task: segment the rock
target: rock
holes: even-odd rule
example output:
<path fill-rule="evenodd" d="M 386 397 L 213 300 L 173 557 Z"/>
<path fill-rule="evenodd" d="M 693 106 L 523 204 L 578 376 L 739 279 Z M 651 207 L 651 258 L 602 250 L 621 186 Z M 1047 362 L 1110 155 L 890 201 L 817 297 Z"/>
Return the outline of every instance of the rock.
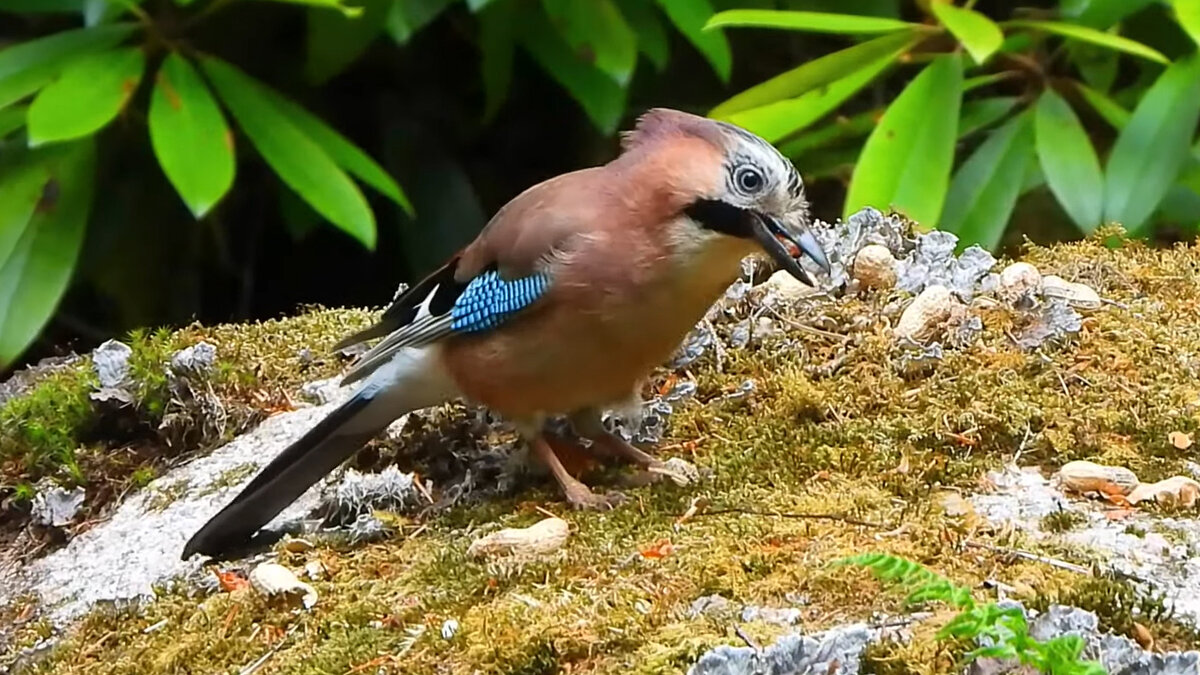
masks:
<path fill-rule="evenodd" d="M 977 512 L 984 522 L 1002 530 L 1019 532 L 1033 543 L 1071 550 L 1095 551 L 1103 572 L 1141 581 L 1132 582 L 1139 597 L 1158 597 L 1167 602 L 1176 618 L 1189 624 L 1200 622 L 1200 559 L 1193 552 L 1200 549 L 1200 521 L 1194 518 L 1175 517 L 1140 509 L 1125 509 L 1122 518 L 1105 517 L 1117 513 L 1093 503 L 1067 500 L 1060 486 L 1045 477 L 1036 466 L 1023 470 L 1007 469 L 1002 472 L 988 472 L 988 480 L 997 487 L 992 493 L 975 495 L 970 498 Z M 1082 516 L 1077 525 L 1065 531 L 1050 531 L 1043 528 L 1043 518 L 1058 511 L 1074 512 Z M 1171 534 L 1168 540 L 1158 530 Z"/>
<path fill-rule="evenodd" d="M 1068 302 L 1058 298 L 1051 298 L 1033 313 L 1032 320 L 1016 337 L 1018 345 L 1026 349 L 1037 349 L 1048 342 L 1066 339 L 1079 333 L 1082 328 L 1082 317 Z"/>
<path fill-rule="evenodd" d="M 895 337 L 903 339 L 909 339 L 919 342 L 925 342 L 939 336 L 954 317 L 966 318 L 966 307 L 955 298 L 946 286 L 934 285 L 925 289 L 903 312 L 894 330 Z"/>
<path fill-rule="evenodd" d="M 1103 494 L 1129 495 L 1139 484 L 1139 478 L 1127 468 L 1107 466 L 1087 461 L 1073 461 L 1064 465 L 1058 472 L 1059 481 L 1064 489 L 1079 493 L 1097 492 Z"/>
<path fill-rule="evenodd" d="M 526 528 L 508 528 L 498 531 L 476 540 L 469 547 L 467 552 L 469 556 L 481 557 L 510 556 L 521 557 L 551 553 L 559 549 L 564 545 L 569 534 L 569 524 L 560 518 L 546 518 Z"/>
<path fill-rule="evenodd" d="M 60 528 L 69 525 L 74 519 L 85 501 L 86 493 L 82 487 L 75 487 L 69 490 L 60 486 L 43 483 L 44 487 L 38 489 L 32 503 L 31 516 L 35 522 L 48 527 Z"/>
<path fill-rule="evenodd" d="M 1141 484 L 1129 493 L 1127 498 L 1130 503 L 1136 504 L 1147 500 L 1151 500 L 1164 504 L 1169 504 L 1187 508 L 1193 507 L 1200 496 L 1200 482 L 1186 476 L 1176 476 L 1151 484 Z"/>
<path fill-rule="evenodd" d="M 871 244 L 862 248 L 854 258 L 853 275 L 863 286 L 870 288 L 885 289 L 893 287 L 897 280 L 896 260 L 885 246 L 877 244 Z"/>
<path fill-rule="evenodd" d="M 1042 276 L 1036 267 L 1026 262 L 1016 262 L 1003 269 L 1000 274 L 997 292 L 1001 300 L 1013 305 L 1021 304 L 1024 299 L 1041 293 L 1043 281 Z"/>
<path fill-rule="evenodd" d="M 249 581 L 254 589 L 267 597 L 300 595 L 303 606 L 307 609 L 313 607 L 318 599 L 316 591 L 309 585 L 301 581 L 288 569 L 276 563 L 267 562 L 259 565 L 252 570 L 249 576 Z"/>
<path fill-rule="evenodd" d="M 395 465 L 389 465 L 382 471 L 375 473 L 362 473 L 352 469 L 347 469 L 341 480 L 322 493 L 320 510 L 327 524 L 344 526 L 358 522 L 361 517 L 371 515 L 375 510 L 390 511 L 402 511 L 419 503 L 421 498 L 415 486 L 413 473 L 402 473 Z"/>
<path fill-rule="evenodd" d="M 795 608 L 778 608 L 751 606 L 743 607 L 741 617 L 743 622 L 759 621 L 779 625 L 795 625 L 801 618 L 801 611 Z"/>
<path fill-rule="evenodd" d="M 110 339 L 98 346 L 92 353 L 93 366 L 99 381 L 99 389 L 89 395 L 94 401 L 115 401 L 126 404 L 133 403 L 134 395 L 129 389 L 129 359 L 133 351 L 129 346 L 119 341 Z"/>
<path fill-rule="evenodd" d="M 93 365 L 101 387 L 108 388 L 119 387 L 125 383 L 129 373 L 129 359 L 132 354 L 132 349 L 127 345 L 116 340 L 110 339 L 101 344 L 94 350 L 92 355 Z"/>
<path fill-rule="evenodd" d="M 835 675 L 857 675 L 860 671 L 862 653 L 878 633 L 864 624 L 853 624 L 814 635 L 789 634 L 759 651 L 749 647 L 720 646 L 704 654 L 688 671 L 688 675 L 789 675 L 795 673 L 814 673 Z"/>
<path fill-rule="evenodd" d="M 215 346 L 203 341 L 178 351 L 171 358 L 170 365 L 173 372 L 178 375 L 204 375 L 210 372 L 215 364 L 217 351 Z"/>
<path fill-rule="evenodd" d="M 693 601 L 689 609 L 689 617 L 694 618 L 702 616 L 707 616 L 717 618 L 732 612 L 730 605 L 730 601 L 721 595 L 714 594 L 700 597 Z"/>
<path fill-rule="evenodd" d="M 1055 275 L 1047 275 L 1042 278 L 1042 296 L 1049 298 L 1059 298 L 1064 300 L 1069 304 L 1075 307 L 1090 309 L 1100 308 L 1102 301 L 1097 292 L 1085 284 L 1069 282 Z"/>
<path fill-rule="evenodd" d="M 72 537 L 66 545 L 11 570 L 4 568 L 0 588 L 0 606 L 26 595 L 38 598 L 46 620 L 56 627 L 64 626 L 95 606 L 119 603 L 137 603 L 154 598 L 158 590 L 212 578 L 204 569 L 205 559 L 202 555 L 181 561 L 180 552 L 187 539 L 255 477 L 254 473 L 310 429 L 354 392 L 348 387 L 324 406 L 307 407 L 270 416 L 248 433 L 189 462 L 170 469 L 141 490 L 134 491 L 112 510 L 107 519 Z M 271 521 L 268 531 L 291 530 L 317 506 L 321 488 L 315 485 Z"/>

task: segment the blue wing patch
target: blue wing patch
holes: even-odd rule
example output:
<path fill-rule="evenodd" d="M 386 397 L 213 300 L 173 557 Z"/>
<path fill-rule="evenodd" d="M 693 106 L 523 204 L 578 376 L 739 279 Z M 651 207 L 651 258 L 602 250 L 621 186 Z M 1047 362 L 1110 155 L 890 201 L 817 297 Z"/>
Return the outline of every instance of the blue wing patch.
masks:
<path fill-rule="evenodd" d="M 517 279 L 503 280 L 497 271 L 489 270 L 472 280 L 457 299 L 452 309 L 451 331 L 466 333 L 495 329 L 513 314 L 530 305 L 543 295 L 549 284 L 549 278 L 544 274 L 536 274 Z"/>

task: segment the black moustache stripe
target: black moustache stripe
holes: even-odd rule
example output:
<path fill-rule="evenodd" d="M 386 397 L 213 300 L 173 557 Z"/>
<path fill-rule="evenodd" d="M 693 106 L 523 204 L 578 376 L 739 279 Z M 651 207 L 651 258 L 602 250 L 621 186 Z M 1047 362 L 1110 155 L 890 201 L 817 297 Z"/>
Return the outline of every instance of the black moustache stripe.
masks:
<path fill-rule="evenodd" d="M 745 238 L 753 238 L 753 215 L 747 210 L 719 200 L 705 199 L 699 199 L 684 209 L 685 214 L 705 228 L 733 236 Z"/>

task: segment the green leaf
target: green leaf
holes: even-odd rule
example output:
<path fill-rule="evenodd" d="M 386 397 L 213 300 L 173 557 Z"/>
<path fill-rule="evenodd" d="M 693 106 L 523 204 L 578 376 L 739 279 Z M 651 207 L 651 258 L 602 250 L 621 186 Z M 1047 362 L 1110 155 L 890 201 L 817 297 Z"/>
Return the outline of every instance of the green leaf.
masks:
<path fill-rule="evenodd" d="M 1126 17 L 1136 13 L 1159 0 L 1090 0 L 1076 18 L 1075 23 L 1100 30 L 1105 30 L 1118 23 Z"/>
<path fill-rule="evenodd" d="M 1118 131 L 1126 126 L 1132 114 L 1111 98 L 1079 82 L 1073 84 L 1081 96 L 1101 117 Z"/>
<path fill-rule="evenodd" d="M 528 11 L 521 18 L 519 25 L 521 29 L 520 44 L 583 108 L 596 127 L 605 134 L 614 134 L 625 106 L 625 91 L 612 79 L 592 66 L 577 59 L 569 46 L 553 29 L 545 15 L 540 12 Z"/>
<path fill-rule="evenodd" d="M 5 154 L 0 163 L 0 269 L 11 256 L 26 228 L 42 196 L 47 179 L 46 170 L 38 163 L 29 160 L 38 156 L 26 150 L 15 150 L 13 155 Z"/>
<path fill-rule="evenodd" d="M 1164 64 L 1171 62 L 1158 51 L 1139 42 L 1101 31 L 1083 26 L 1051 21 L 1019 20 L 1006 21 L 1004 26 L 1038 30 L 1056 34 L 1066 38 L 1078 40 L 1137 56 Z"/>
<path fill-rule="evenodd" d="M 1046 184 L 1045 177 L 1040 165 L 1035 155 L 1030 158 L 1020 191 L 1021 196 Z"/>
<path fill-rule="evenodd" d="M 1106 170 L 1104 219 L 1122 224 L 1131 234 L 1139 231 L 1173 183 L 1191 154 L 1191 143 L 1200 115 L 1200 56 L 1193 54 L 1167 68 L 1140 101 L 1128 123 L 1119 133 L 1108 159 Z"/>
<path fill-rule="evenodd" d="M 718 119 L 725 119 L 736 113 L 797 96 L 845 77 L 859 69 L 873 65 L 881 58 L 893 59 L 917 42 L 918 36 L 913 32 L 902 32 L 883 36 L 815 59 L 748 89 L 725 101 L 710 111 L 709 116 Z"/>
<path fill-rule="evenodd" d="M 293 191 L 286 189 L 279 189 L 278 194 L 280 215 L 285 227 L 291 236 L 293 241 L 301 241 L 322 224 L 322 218 L 305 202 L 298 197 Z"/>
<path fill-rule="evenodd" d="M 232 136 L 222 112 L 201 77 L 187 60 L 177 53 L 171 53 L 164 61 L 158 73 L 149 108 L 149 130 L 152 146 L 163 171 L 196 218 L 202 218 L 223 197 L 233 184 L 235 171 L 235 159 Z"/>
<path fill-rule="evenodd" d="M 83 0 L 0 0 L 0 11 L 7 12 L 38 13 L 55 13 L 78 12 L 82 10 Z"/>
<path fill-rule="evenodd" d="M 318 8 L 309 9 L 307 16 L 307 26 L 305 75 L 310 83 L 320 84 L 340 73 L 361 56 L 375 39 L 383 32 L 385 23 L 394 4 L 393 0 L 360 0 L 363 6 L 361 14 L 353 18 Z"/>
<path fill-rule="evenodd" d="M 733 9 L 716 14 L 705 24 L 705 30 L 720 27 L 752 27 L 840 34 L 865 34 L 886 33 L 904 30 L 923 28 L 922 25 L 888 18 L 817 12 L 775 10 Z"/>
<path fill-rule="evenodd" d="M 957 7 L 945 1 L 935 0 L 931 5 L 931 9 L 940 22 L 952 33 L 967 50 L 977 64 L 984 64 L 1000 47 L 1004 39 L 1003 33 L 997 25 L 986 16 L 971 9 Z"/>
<path fill-rule="evenodd" d="M 363 8 L 346 5 L 344 0 L 266 0 L 279 3 L 301 5 L 338 11 L 347 17 L 352 18 L 361 15 Z"/>
<path fill-rule="evenodd" d="M 0 139 L 2 139 L 12 132 L 25 126 L 26 120 L 27 106 L 12 106 L 12 107 L 0 109 Z"/>
<path fill-rule="evenodd" d="M 923 225 L 931 227 L 939 221 L 950 178 L 962 95 L 962 61 L 951 53 L 937 57 L 912 80 L 892 103 L 866 142 L 854 171 L 843 210 L 845 218 L 866 205 L 881 209 L 896 208 Z"/>
<path fill-rule="evenodd" d="M 386 20 L 386 26 L 389 33 L 395 42 L 402 45 L 408 42 L 412 36 L 440 15 L 454 0 L 396 0 Z"/>
<path fill-rule="evenodd" d="M 1115 83 L 1120 64 L 1121 53 L 1113 50 L 1102 48 L 1092 44 L 1083 42 L 1070 42 L 1067 46 L 1067 51 L 1070 62 L 1077 68 L 1087 84 L 1101 91 L 1109 91 Z"/>
<path fill-rule="evenodd" d="M 1195 229 L 1200 223 L 1200 194 L 1187 186 L 1178 183 L 1173 185 L 1160 203 L 1155 216 L 1170 223 L 1182 225 Z"/>
<path fill-rule="evenodd" d="M 1171 5 L 1177 21 L 1179 24 L 1198 45 L 1200 45 L 1200 0 L 1171 0 Z"/>
<path fill-rule="evenodd" d="M 415 214 L 412 205 L 395 180 L 377 163 L 342 135 L 303 107 L 269 88 L 259 85 L 263 96 L 271 101 L 282 115 L 313 142 L 341 168 L 374 188 L 400 206 L 410 215 Z"/>
<path fill-rule="evenodd" d="M 669 40 L 663 23 L 651 5 L 643 0 L 618 0 L 618 8 L 636 35 L 638 50 L 647 57 L 660 73 L 666 67 L 669 56 Z"/>
<path fill-rule="evenodd" d="M 1052 90 L 1046 89 L 1036 105 L 1035 121 L 1036 151 L 1049 188 L 1066 212 L 1083 232 L 1090 233 L 1100 224 L 1104 201 L 1104 181 L 1100 163 L 1092 144 L 1074 112 L 1064 99 Z"/>
<path fill-rule="evenodd" d="M 721 81 L 727 83 L 731 75 L 732 63 L 732 54 L 726 37 L 722 32 L 705 30 L 705 22 L 714 14 L 709 0 L 657 0 L 678 31 L 683 34 L 692 45 L 704 55 Z"/>
<path fill-rule="evenodd" d="M 786 155 L 796 161 L 797 167 L 803 167 L 804 179 L 810 182 L 825 178 L 835 178 L 843 182 L 848 180 L 857 160 L 859 152 L 857 147 L 835 148 L 819 149 L 808 152 L 801 156 Z"/>
<path fill-rule="evenodd" d="M 505 2 L 490 5 L 479 13 L 480 32 L 481 70 L 485 94 L 485 102 L 483 120 L 487 122 L 494 118 L 506 99 L 511 82 L 515 47 L 515 30 L 512 4 Z"/>
<path fill-rule="evenodd" d="M 68 285 L 76 265 L 93 199 L 95 158 L 94 140 L 89 139 L 30 150 L 21 159 L 21 165 L 38 176 L 40 187 L 39 198 L 18 239 L 0 266 L 0 368 L 6 368 L 14 362 L 38 334 L 53 313 Z"/>
<path fill-rule="evenodd" d="M 116 118 L 140 82 L 145 64 L 145 56 L 140 48 L 128 47 L 85 56 L 69 65 L 58 79 L 46 87 L 35 97 L 28 111 L 29 144 L 34 146 L 57 141 L 72 140 L 95 133 Z"/>
<path fill-rule="evenodd" d="M 883 110 L 872 110 L 847 118 L 838 117 L 822 127 L 799 134 L 779 147 L 780 152 L 790 158 L 798 157 L 811 150 L 824 147 L 845 140 L 864 136 L 874 128 L 877 120 L 882 114 Z"/>
<path fill-rule="evenodd" d="M 958 138 L 963 138 L 1000 120 L 1014 108 L 1020 97 L 1007 96 L 978 99 L 966 102 L 962 105 L 957 134 Z"/>
<path fill-rule="evenodd" d="M 550 21 L 580 59 L 591 63 L 623 87 L 627 86 L 632 76 L 637 58 L 637 46 L 635 36 L 618 9 L 610 0 L 589 0 L 582 2 L 575 0 L 542 0 L 542 5 Z"/>
<path fill-rule="evenodd" d="M 781 101 L 730 115 L 727 121 L 757 133 L 772 144 L 805 128 L 835 109 L 878 77 L 893 64 L 901 49 L 892 54 L 886 54 L 864 67 L 840 79 L 808 92 L 796 98 Z"/>
<path fill-rule="evenodd" d="M 115 24 L 60 32 L 49 36 L 11 46 L 0 50 L 0 107 L 6 106 L 36 92 L 52 80 L 67 64 L 81 56 L 114 47 L 134 32 L 136 26 L 129 24 Z"/>
<path fill-rule="evenodd" d="M 107 23 L 128 12 L 131 7 L 136 7 L 141 4 L 141 0 L 84 0 L 81 11 L 84 17 L 85 26 L 90 27 Z"/>
<path fill-rule="evenodd" d="M 1001 71 L 1001 72 L 972 77 L 964 80 L 963 87 L 964 93 L 1008 79 L 1019 76 L 1020 73 L 1013 71 Z"/>
<path fill-rule="evenodd" d="M 204 57 L 201 66 L 223 101 L 261 155 L 285 183 L 324 217 L 371 249 L 375 247 L 376 231 L 374 217 L 361 192 L 320 145 L 295 123 L 291 116 L 280 110 L 273 92 L 235 67 L 215 57 Z"/>

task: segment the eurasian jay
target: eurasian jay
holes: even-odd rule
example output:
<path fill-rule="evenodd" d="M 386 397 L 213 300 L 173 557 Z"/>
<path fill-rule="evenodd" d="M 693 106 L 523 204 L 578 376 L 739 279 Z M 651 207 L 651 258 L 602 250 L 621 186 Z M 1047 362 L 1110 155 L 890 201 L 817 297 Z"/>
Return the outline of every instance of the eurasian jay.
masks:
<path fill-rule="evenodd" d="M 733 125 L 667 109 L 654 109 L 641 116 L 633 130 L 622 134 L 620 155 L 608 164 L 567 173 L 530 187 L 501 208 L 473 241 L 434 272 L 398 296 L 376 324 L 340 342 L 337 349 L 382 337 L 345 375 L 342 384 L 360 383 L 353 395 L 268 464 L 227 506 L 210 519 L 185 545 L 183 559 L 197 552 L 215 556 L 246 544 L 255 532 L 402 414 L 459 399 L 473 401 L 508 419 L 553 475 L 569 503 L 576 508 L 612 508 L 611 498 L 596 494 L 566 470 L 554 449 L 569 441 L 549 433 L 545 423 L 549 417 L 566 416 L 577 434 L 593 443 L 590 453 L 616 456 L 651 471 L 673 474 L 664 463 L 604 429 L 600 411 L 636 396 L 636 387 L 670 356 L 718 298 L 738 277 L 744 257 L 763 250 L 803 284 L 814 285 L 799 261 L 802 253 L 827 272 L 830 265 L 811 231 L 803 182 L 792 164 L 762 138 Z"/>

